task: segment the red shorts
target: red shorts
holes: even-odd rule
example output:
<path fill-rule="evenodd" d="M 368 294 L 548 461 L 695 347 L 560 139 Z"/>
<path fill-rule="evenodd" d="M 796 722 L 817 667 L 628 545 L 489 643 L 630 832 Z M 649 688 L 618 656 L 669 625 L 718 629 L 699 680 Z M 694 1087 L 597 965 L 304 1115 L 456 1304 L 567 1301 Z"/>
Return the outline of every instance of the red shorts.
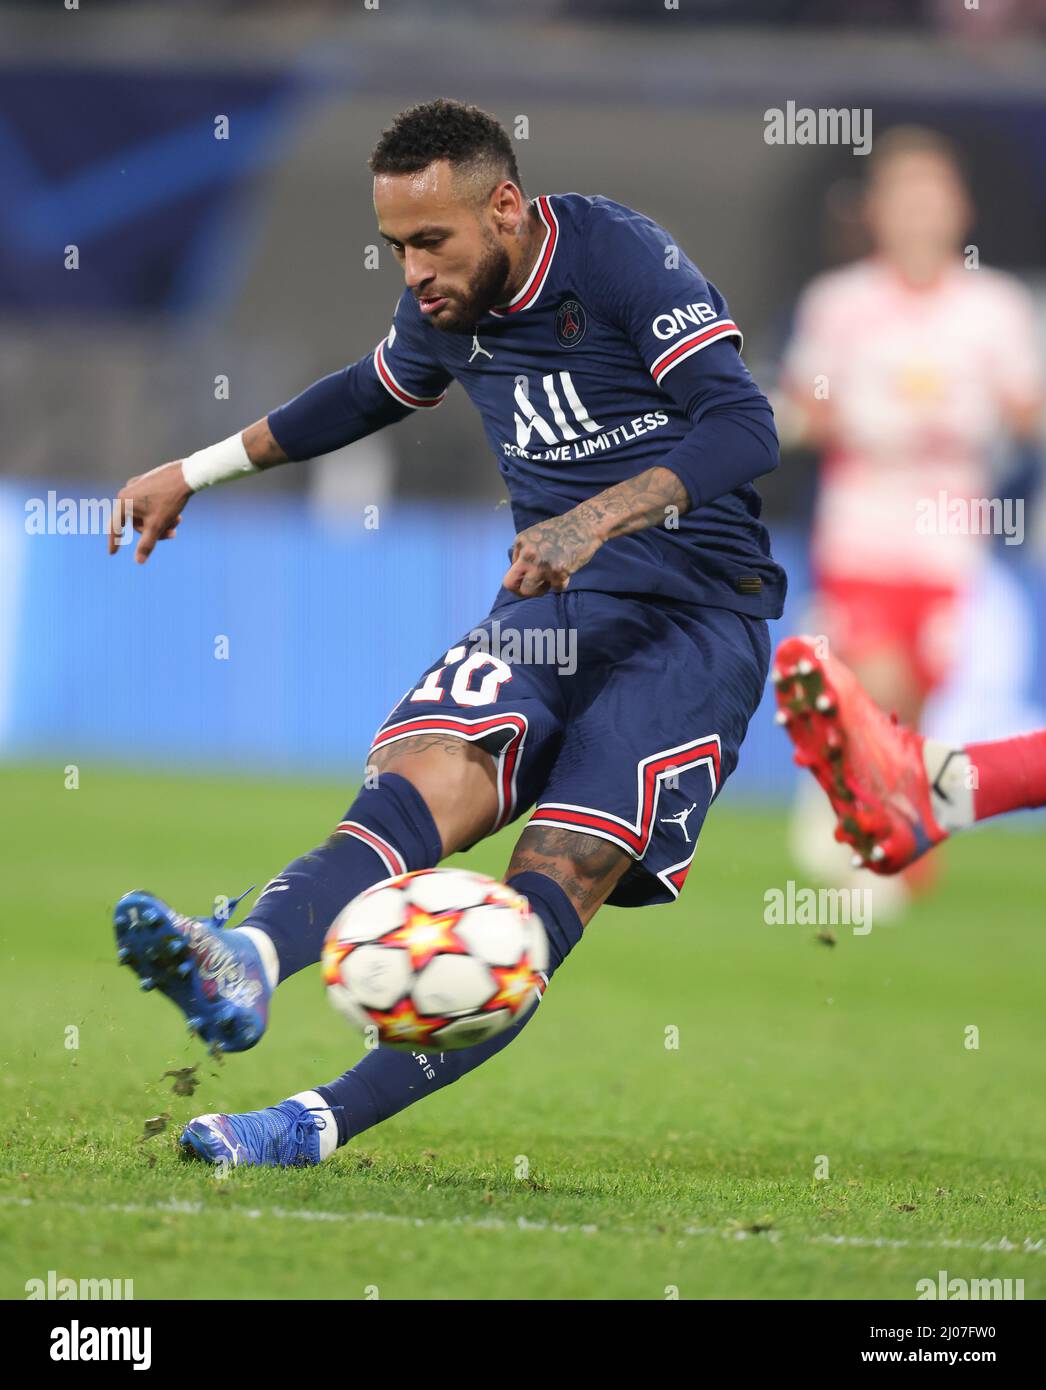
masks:
<path fill-rule="evenodd" d="M 889 648 L 903 651 L 921 693 L 926 696 L 948 678 L 955 660 L 960 589 L 952 585 L 911 582 L 884 582 L 820 574 L 816 582 L 818 622 L 832 642 L 838 655 L 852 666 Z"/>

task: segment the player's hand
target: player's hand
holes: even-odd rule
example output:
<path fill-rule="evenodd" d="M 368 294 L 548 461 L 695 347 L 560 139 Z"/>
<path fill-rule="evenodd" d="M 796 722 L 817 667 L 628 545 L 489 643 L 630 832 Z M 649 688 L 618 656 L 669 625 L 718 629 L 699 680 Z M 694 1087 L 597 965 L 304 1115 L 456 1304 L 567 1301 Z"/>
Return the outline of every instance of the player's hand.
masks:
<path fill-rule="evenodd" d="M 118 494 L 112 515 L 109 534 L 108 551 L 111 556 L 117 551 L 121 534 L 128 518 L 140 536 L 136 551 L 136 563 L 145 563 L 158 541 L 173 538 L 182 517 L 182 511 L 192 492 L 186 484 L 180 459 L 157 467 L 144 474 L 131 477 Z"/>
<path fill-rule="evenodd" d="M 517 535 L 511 554 L 512 563 L 503 580 L 504 587 L 524 597 L 539 596 L 551 590 L 562 591 L 568 586 L 570 577 L 589 561 L 603 543 L 603 538 L 596 533 L 592 524 L 575 510 L 535 525 Z"/>

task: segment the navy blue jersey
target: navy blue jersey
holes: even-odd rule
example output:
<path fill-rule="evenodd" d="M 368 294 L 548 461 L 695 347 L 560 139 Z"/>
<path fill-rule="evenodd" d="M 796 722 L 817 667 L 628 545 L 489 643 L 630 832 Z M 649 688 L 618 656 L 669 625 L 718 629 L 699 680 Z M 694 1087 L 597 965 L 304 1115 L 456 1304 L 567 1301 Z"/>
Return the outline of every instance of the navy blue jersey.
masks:
<path fill-rule="evenodd" d="M 656 464 L 671 468 L 687 486 L 692 508 L 662 525 L 607 542 L 569 582 L 572 589 L 655 596 L 728 608 L 762 618 L 781 615 L 786 577 L 772 559 L 753 479 L 777 466 L 777 444 L 770 407 L 740 359 L 741 334 L 718 291 L 654 221 L 609 199 L 570 193 L 538 197 L 533 204 L 545 228 L 544 242 L 530 277 L 512 301 L 481 318 L 472 336 L 441 331 L 425 320 L 411 291 L 402 294 L 390 332 L 371 356 L 326 379 L 268 417 L 274 436 L 291 458 L 308 457 L 345 443 L 413 410 L 436 407 L 456 379 L 475 403 L 508 490 L 517 531 L 559 514 Z M 503 590 L 497 603 L 517 598 Z"/>

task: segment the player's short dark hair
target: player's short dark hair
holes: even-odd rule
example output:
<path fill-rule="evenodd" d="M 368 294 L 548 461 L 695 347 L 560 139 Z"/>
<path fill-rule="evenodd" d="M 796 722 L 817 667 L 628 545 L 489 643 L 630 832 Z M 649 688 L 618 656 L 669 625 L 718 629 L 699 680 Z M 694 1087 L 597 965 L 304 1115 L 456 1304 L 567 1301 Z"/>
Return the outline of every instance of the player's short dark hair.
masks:
<path fill-rule="evenodd" d="M 381 135 L 370 158 L 369 167 L 375 175 L 416 173 L 438 160 L 447 160 L 455 170 L 475 177 L 478 197 L 485 198 L 500 179 L 509 179 L 522 190 L 518 167 L 510 137 L 497 119 L 477 106 L 442 98 L 407 107 Z"/>

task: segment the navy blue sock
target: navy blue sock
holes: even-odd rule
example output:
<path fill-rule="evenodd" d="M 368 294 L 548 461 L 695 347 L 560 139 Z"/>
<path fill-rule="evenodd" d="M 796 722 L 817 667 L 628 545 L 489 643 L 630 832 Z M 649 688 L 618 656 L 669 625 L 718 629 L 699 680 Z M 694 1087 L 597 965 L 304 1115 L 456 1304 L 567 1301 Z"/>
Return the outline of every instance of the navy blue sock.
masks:
<path fill-rule="evenodd" d="M 325 933 L 341 909 L 369 886 L 393 874 L 433 867 L 442 857 L 441 839 L 428 807 L 414 785 L 398 774 L 382 773 L 375 788 L 363 788 L 339 825 L 325 843 L 294 861 L 267 886 L 242 925 L 262 929 L 271 939 L 278 955 L 280 981 L 319 960 Z"/>
<path fill-rule="evenodd" d="M 443 1053 L 406 1053 L 379 1047 L 368 1053 L 354 1067 L 332 1083 L 314 1088 L 335 1113 L 339 1145 L 462 1077 L 507 1047 L 538 1010 L 535 1006 L 523 1019 L 496 1037 L 470 1047 Z M 583 929 L 576 910 L 560 886 L 543 874 L 527 871 L 513 876 L 507 883 L 527 898 L 544 925 L 549 945 L 549 978 L 581 938 Z"/>

